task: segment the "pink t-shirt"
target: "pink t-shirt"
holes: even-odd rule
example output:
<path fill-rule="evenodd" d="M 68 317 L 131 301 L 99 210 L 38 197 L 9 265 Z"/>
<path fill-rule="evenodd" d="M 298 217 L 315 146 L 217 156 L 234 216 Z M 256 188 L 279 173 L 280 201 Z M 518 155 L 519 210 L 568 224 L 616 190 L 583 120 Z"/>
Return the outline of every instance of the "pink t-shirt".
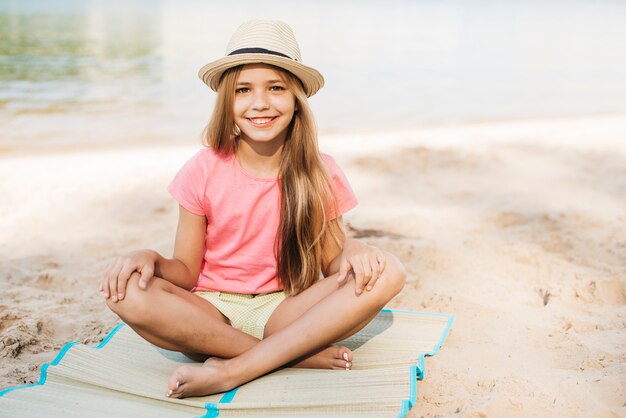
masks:
<path fill-rule="evenodd" d="M 200 275 L 194 291 L 223 291 L 248 294 L 256 294 L 272 292 L 282 288 L 277 276 L 277 263 L 274 253 L 275 240 L 280 218 L 281 193 L 277 179 L 258 178 L 245 171 L 234 156 L 222 157 L 209 148 L 201 150 L 182 167 L 168 188 L 172 196 L 188 211 L 207 218 L 207 226 L 204 256 Z M 332 157 L 322 154 L 329 176 L 333 181 L 338 214 L 330 208 L 329 219 L 334 219 L 356 206 L 357 201 L 347 179 Z"/>

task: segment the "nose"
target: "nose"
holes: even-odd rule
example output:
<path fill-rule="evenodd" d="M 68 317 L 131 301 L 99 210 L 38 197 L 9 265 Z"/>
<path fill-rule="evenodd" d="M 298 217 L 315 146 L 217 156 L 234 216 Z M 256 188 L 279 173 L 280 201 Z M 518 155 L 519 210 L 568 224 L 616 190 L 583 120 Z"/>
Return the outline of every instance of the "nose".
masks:
<path fill-rule="evenodd" d="M 262 110 L 268 109 L 269 108 L 269 104 L 267 96 L 267 94 L 264 90 L 258 89 L 260 90 L 255 91 L 252 105 L 252 109 L 257 111 Z"/>

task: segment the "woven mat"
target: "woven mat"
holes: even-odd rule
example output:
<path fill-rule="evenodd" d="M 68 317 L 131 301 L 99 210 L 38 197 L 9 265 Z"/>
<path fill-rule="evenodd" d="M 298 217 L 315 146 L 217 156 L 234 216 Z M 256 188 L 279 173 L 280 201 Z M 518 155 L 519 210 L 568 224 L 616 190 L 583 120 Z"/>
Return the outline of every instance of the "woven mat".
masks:
<path fill-rule="evenodd" d="M 452 315 L 411 312 L 385 309 L 363 331 L 340 343 L 354 351 L 353 370 L 347 371 L 301 369 L 281 369 L 223 394 L 177 400 L 165 397 L 168 377 L 181 364 L 201 365 L 186 358 L 182 354 L 161 349 L 145 341 L 125 324 L 119 324 L 98 347 L 69 343 L 60 352 L 53 362 L 42 366 L 41 377 L 38 384 L 14 387 L 0 391 L 0 417 L 203 417 L 271 417 L 278 416 L 301 417 L 403 417 L 416 401 L 417 381 L 424 378 L 424 357 L 436 354 L 446 338 L 453 321 Z"/>

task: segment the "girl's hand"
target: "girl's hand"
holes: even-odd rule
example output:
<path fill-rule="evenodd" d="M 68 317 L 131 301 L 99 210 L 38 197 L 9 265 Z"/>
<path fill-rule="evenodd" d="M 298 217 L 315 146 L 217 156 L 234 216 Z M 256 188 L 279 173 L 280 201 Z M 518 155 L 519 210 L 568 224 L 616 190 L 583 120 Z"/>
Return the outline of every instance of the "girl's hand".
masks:
<path fill-rule="evenodd" d="M 364 288 L 369 291 L 373 288 L 376 282 L 384 270 L 386 261 L 384 254 L 380 249 L 363 243 L 357 240 L 346 240 L 342 251 L 339 271 L 338 282 L 345 281 L 351 271 L 354 275 L 356 284 L 355 292 L 357 296 L 361 294 Z"/>
<path fill-rule="evenodd" d="M 110 267 L 106 271 L 100 286 L 100 291 L 107 300 L 110 297 L 113 302 L 124 299 L 126 288 L 128 280 L 134 272 L 140 273 L 139 285 L 140 289 L 145 289 L 149 281 L 154 277 L 155 265 L 158 255 L 157 253 L 151 250 L 140 250 L 118 257 Z"/>

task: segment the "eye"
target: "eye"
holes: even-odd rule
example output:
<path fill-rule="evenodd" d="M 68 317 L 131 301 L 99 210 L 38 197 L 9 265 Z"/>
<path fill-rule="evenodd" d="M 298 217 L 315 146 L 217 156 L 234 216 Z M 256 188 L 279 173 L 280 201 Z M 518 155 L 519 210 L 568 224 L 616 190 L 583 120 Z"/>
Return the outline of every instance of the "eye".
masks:
<path fill-rule="evenodd" d="M 272 91 L 277 91 L 275 92 L 282 91 L 286 90 L 285 87 L 284 87 L 280 85 L 273 85 L 275 86 L 271 86 L 270 89 Z"/>
<path fill-rule="evenodd" d="M 242 93 L 246 93 L 250 91 L 250 89 L 246 87 L 240 87 L 242 88 L 237 88 L 235 91 L 236 94 Z"/>

